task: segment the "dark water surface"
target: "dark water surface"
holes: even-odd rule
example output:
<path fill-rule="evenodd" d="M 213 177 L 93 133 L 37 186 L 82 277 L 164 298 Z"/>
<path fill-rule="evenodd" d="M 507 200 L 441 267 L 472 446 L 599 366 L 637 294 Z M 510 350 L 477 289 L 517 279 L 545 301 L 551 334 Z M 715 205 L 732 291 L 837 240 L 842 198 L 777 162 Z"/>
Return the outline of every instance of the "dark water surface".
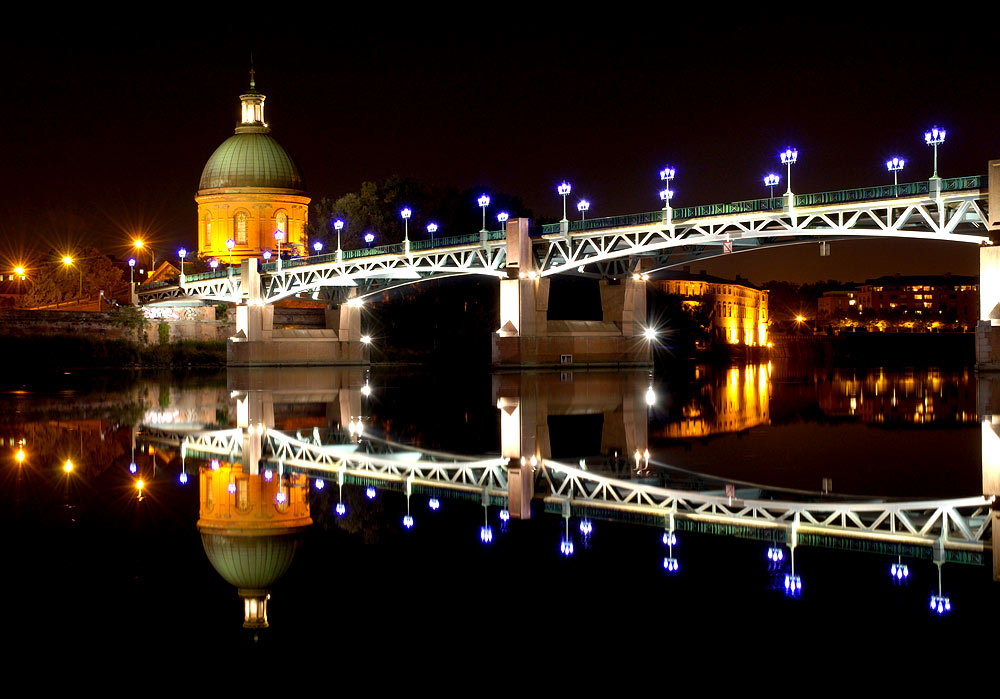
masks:
<path fill-rule="evenodd" d="M 510 446 L 510 406 L 517 400 L 522 453 L 531 453 L 629 481 L 723 492 L 726 485 L 780 499 L 839 497 L 946 498 L 982 495 L 981 430 L 975 375 L 969 370 L 797 370 L 763 363 L 716 369 L 688 364 L 654 378 L 652 406 L 646 404 L 649 375 L 576 372 L 538 375 L 438 374 L 393 368 L 209 374 L 78 373 L 15 377 L 0 392 L 0 504 L 7 548 L 2 588 L 8 631 L 24 651 L 39 651 L 57 639 L 84 652 L 131 653 L 203 648 L 303 651 L 303 658 L 349 653 L 354 670 L 378 674 L 384 666 L 427 669 L 444 684 L 457 677 L 475 682 L 492 662 L 529 647 L 537 661 L 568 662 L 588 654 L 616 664 L 656 649 L 709 662 L 721 653 L 778 658 L 806 637 L 820 650 L 841 634 L 889 638 L 897 656 L 939 634 L 974 641 L 985 636 L 1000 610 L 989 550 L 942 566 L 942 580 L 953 609 L 939 616 L 928 608 L 940 571 L 927 550 L 896 551 L 850 538 L 796 548 L 796 571 L 804 582 L 800 599 L 789 598 L 782 590 L 787 558 L 776 569 L 765 554 L 774 543 L 758 533 L 678 529 L 677 573 L 664 571 L 663 526 L 593 517 L 594 534 L 583 538 L 576 515 L 569 522 L 575 553 L 559 554 L 566 522 L 535 501 L 532 520 L 501 523 L 499 503 L 484 510 L 480 497 L 442 492 L 440 510 L 430 510 L 428 493 L 414 492 L 409 501 L 413 529 L 402 526 L 408 503 L 402 487 L 380 487 L 370 501 L 359 483 L 344 484 L 345 517 L 336 515 L 337 484 L 287 472 L 290 502 L 299 497 L 313 523 L 267 540 L 285 542 L 266 553 L 210 561 L 198 524 L 213 518 L 240 526 L 225 491 L 206 509 L 206 477 L 228 474 L 228 456 L 215 473 L 210 456 L 180 444 L 201 432 L 258 424 L 298 439 L 431 450 L 472 457 L 498 456 Z M 244 603 L 224 574 L 268 577 L 268 629 L 244 630 Z M 892 583 L 888 570 L 902 553 L 911 575 L 905 585 Z M 650 458 L 636 469 L 633 452 L 649 448 Z M 493 528 L 492 544 L 479 540 L 484 521 Z M 359 417 L 365 426 L 360 440 L 349 431 Z"/>

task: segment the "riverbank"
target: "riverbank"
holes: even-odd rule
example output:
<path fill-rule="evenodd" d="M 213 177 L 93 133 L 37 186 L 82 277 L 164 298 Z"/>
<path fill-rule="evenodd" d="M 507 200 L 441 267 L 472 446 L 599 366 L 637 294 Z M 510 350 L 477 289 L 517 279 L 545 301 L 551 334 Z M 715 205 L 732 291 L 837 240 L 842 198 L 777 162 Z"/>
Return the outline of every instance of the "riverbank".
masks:
<path fill-rule="evenodd" d="M 975 333 L 844 333 L 839 335 L 788 335 L 774 334 L 769 337 L 771 344 L 770 355 L 771 359 L 789 359 L 797 361 L 811 361 L 818 365 L 893 366 L 916 364 L 935 366 L 967 366 L 975 363 Z"/>
<path fill-rule="evenodd" d="M 0 336 L 0 355 L 12 360 L 17 366 L 28 368 L 99 368 L 184 367 L 226 367 L 226 345 L 224 341 L 183 341 L 158 345 L 151 345 L 120 338 L 107 338 L 82 335 L 52 335 L 39 337 L 22 337 Z"/>

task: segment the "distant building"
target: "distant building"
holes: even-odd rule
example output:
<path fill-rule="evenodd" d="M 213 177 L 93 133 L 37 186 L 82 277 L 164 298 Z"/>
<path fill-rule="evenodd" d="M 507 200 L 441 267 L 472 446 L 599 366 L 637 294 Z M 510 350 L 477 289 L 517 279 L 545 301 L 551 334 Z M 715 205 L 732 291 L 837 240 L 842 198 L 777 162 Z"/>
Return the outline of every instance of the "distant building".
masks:
<path fill-rule="evenodd" d="M 835 318 L 859 313 L 858 303 L 859 293 L 857 289 L 841 290 L 825 292 L 818 300 L 817 318 L 819 323 L 825 323 Z"/>
<path fill-rule="evenodd" d="M 979 311 L 979 279 L 975 276 L 951 275 L 897 275 L 867 280 L 858 290 L 858 309 L 860 313 L 870 310 L 880 317 L 887 315 L 897 315 L 928 320 L 954 321 L 966 327 L 974 327 L 978 321 Z"/>
<path fill-rule="evenodd" d="M 658 274 L 658 279 L 653 282 L 655 287 L 665 293 L 681 297 L 683 306 L 690 311 L 710 302 L 713 334 L 717 342 L 736 345 L 741 344 L 749 347 L 767 346 L 768 292 L 739 277 L 734 281 L 708 275 L 704 270 L 697 274 L 692 274 L 687 266 L 683 271 L 672 271 Z"/>

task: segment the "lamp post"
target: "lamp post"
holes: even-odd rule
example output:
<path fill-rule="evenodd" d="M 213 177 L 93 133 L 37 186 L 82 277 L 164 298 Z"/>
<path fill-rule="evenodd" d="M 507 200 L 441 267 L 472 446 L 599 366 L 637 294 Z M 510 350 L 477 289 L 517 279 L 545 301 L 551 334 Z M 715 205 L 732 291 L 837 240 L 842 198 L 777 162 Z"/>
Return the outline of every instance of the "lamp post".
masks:
<path fill-rule="evenodd" d="M 264 250 L 262 254 L 263 260 L 264 258 L 265 263 L 269 262 L 272 255 L 271 251 L 269 250 Z"/>
<path fill-rule="evenodd" d="M 481 233 L 486 233 L 487 231 L 485 223 L 485 217 L 486 209 L 490 203 L 490 198 L 487 194 L 482 194 L 478 199 L 478 204 L 482 209 L 482 221 L 483 221 Z"/>
<path fill-rule="evenodd" d="M 497 214 L 497 219 L 501 226 L 502 231 L 506 232 L 506 223 L 509 219 L 509 215 L 506 211 L 502 211 Z"/>
<path fill-rule="evenodd" d="M 904 169 L 905 160 L 895 157 L 887 161 L 887 170 L 892 173 L 894 178 L 894 195 L 898 197 L 898 172 Z"/>
<path fill-rule="evenodd" d="M 337 247 L 338 253 L 341 249 L 341 232 L 344 227 L 344 223 L 343 220 L 337 219 L 333 225 L 337 233 Z"/>
<path fill-rule="evenodd" d="M 674 168 L 668 166 L 659 171 L 661 181 L 666 183 L 665 185 L 666 189 L 660 191 L 660 198 L 664 203 L 664 222 L 670 225 L 672 218 L 672 214 L 670 205 L 670 201 L 674 193 L 670 188 L 670 182 L 675 178 L 676 172 Z"/>
<path fill-rule="evenodd" d="M 319 253 L 320 254 L 323 248 L 323 243 L 320 241 L 316 241 L 313 246 L 314 250 L 318 256 Z"/>
<path fill-rule="evenodd" d="M 64 256 L 62 260 L 63 264 L 68 268 L 74 266 L 74 259 L 70 256 Z M 75 265 L 79 272 L 80 277 L 79 280 L 79 290 L 78 297 L 82 297 L 82 269 L 77 265 Z"/>
<path fill-rule="evenodd" d="M 138 239 L 134 239 L 133 244 L 137 251 L 136 255 L 138 258 L 138 252 L 147 247 L 142 239 L 136 238 Z M 150 258 L 150 268 L 149 272 L 150 274 L 155 266 L 155 255 L 153 250 L 151 246 L 148 247 Z"/>
<path fill-rule="evenodd" d="M 581 222 L 585 221 L 585 216 L 590 207 L 590 201 L 583 199 L 578 203 L 577 208 L 581 215 Z"/>
<path fill-rule="evenodd" d="M 937 156 L 937 150 L 939 145 L 944 143 L 946 134 L 946 131 L 935 126 L 929 131 L 925 133 L 925 142 L 934 149 L 934 169 L 932 179 L 938 179 L 937 165 L 938 161 Z"/>
<path fill-rule="evenodd" d="M 134 286 L 134 270 L 136 263 L 136 259 L 133 257 L 128 259 L 128 263 L 130 270 L 130 285 Z"/>
<path fill-rule="evenodd" d="M 180 261 L 181 268 L 179 273 L 183 276 L 184 274 L 184 260 L 188 251 L 184 248 L 178 249 L 178 254 Z"/>
<path fill-rule="evenodd" d="M 370 248 L 372 247 L 375 237 L 373 233 L 369 232 L 364 235 L 364 240 L 367 246 Z"/>
<path fill-rule="evenodd" d="M 790 178 L 791 166 L 797 162 L 797 155 L 798 157 L 797 149 L 788 148 L 780 154 L 780 161 L 787 166 L 787 184 L 788 188 L 785 195 L 791 196 L 792 192 L 790 184 Z"/>
<path fill-rule="evenodd" d="M 280 230 L 275 230 L 274 237 L 277 243 L 278 249 L 277 251 L 279 260 L 281 259 L 281 243 L 284 239 L 284 231 Z"/>
<path fill-rule="evenodd" d="M 764 179 L 764 185 L 770 188 L 770 198 L 774 199 L 774 187 L 778 185 L 780 181 L 780 177 L 773 173 L 769 173 Z"/>
<path fill-rule="evenodd" d="M 232 270 L 232 250 L 235 245 L 235 239 L 229 238 L 226 242 L 226 247 L 228 248 L 229 256 L 229 269 Z"/>
<path fill-rule="evenodd" d="M 427 231 L 430 236 L 433 245 L 434 234 L 437 232 L 438 228 L 437 224 L 432 222 L 427 225 Z"/>
<path fill-rule="evenodd" d="M 566 211 L 566 200 L 572 189 L 570 184 L 564 181 L 557 188 L 557 192 L 563 199 L 563 215 L 562 222 L 568 222 Z"/>
<path fill-rule="evenodd" d="M 404 243 L 408 243 L 408 221 L 412 215 L 412 211 L 408 207 L 404 207 L 400 213 L 401 216 L 404 221 Z"/>
<path fill-rule="evenodd" d="M 218 260 L 213 258 L 210 262 L 209 264 L 213 271 L 213 272 L 216 271 L 219 263 Z"/>

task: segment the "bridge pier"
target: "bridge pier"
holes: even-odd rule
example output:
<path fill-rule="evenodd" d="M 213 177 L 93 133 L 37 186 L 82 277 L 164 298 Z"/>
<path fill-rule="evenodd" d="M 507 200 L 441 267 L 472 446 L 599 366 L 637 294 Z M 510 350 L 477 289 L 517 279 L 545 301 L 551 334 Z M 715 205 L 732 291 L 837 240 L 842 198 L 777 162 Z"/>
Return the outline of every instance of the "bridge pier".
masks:
<path fill-rule="evenodd" d="M 647 366 L 652 364 L 651 344 L 641 335 L 646 316 L 646 282 L 641 277 L 600 281 L 603 321 L 551 321 L 547 319 L 550 285 L 550 278 L 541 276 L 534 268 L 528 232 L 529 219 L 513 219 L 507 222 L 507 279 L 500 279 L 500 327 L 493 337 L 492 354 L 493 365 L 499 367 L 549 367 L 571 365 L 628 366 Z"/>
<path fill-rule="evenodd" d="M 241 261 L 242 285 L 249 295 L 237 308 L 236 320 L 237 334 L 227 342 L 227 362 L 229 366 L 353 365 L 369 363 L 368 346 L 361 341 L 361 307 L 349 301 L 335 308 L 328 308 L 326 312 L 326 329 L 274 329 L 274 306 L 265 302 L 261 293 L 260 276 L 256 259 L 248 258 Z"/>

